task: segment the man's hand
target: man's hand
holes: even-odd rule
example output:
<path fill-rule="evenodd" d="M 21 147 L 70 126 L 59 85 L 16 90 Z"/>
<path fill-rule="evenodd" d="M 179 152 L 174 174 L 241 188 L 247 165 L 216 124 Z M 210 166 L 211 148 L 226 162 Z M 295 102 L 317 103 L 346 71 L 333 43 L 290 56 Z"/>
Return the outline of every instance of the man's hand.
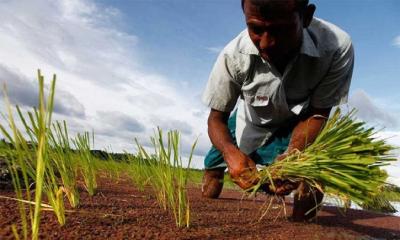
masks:
<path fill-rule="evenodd" d="M 290 194 L 292 191 L 297 189 L 299 185 L 299 183 L 297 182 L 293 182 L 288 180 L 274 179 L 274 184 L 266 184 L 261 187 L 261 189 L 265 191 L 268 194 L 274 195 L 283 196 Z"/>
<path fill-rule="evenodd" d="M 299 184 L 299 183 L 294 182 L 287 180 L 278 179 L 274 179 L 274 183 L 273 187 L 272 184 L 268 186 L 265 187 L 265 190 L 267 193 L 274 194 L 282 196 L 290 194 L 292 191 L 297 189 Z M 281 161 L 283 160 L 291 154 L 287 151 L 275 157 L 275 162 Z M 297 150 L 298 151 L 296 148 L 295 150 L 291 150 L 293 151 Z"/>
<path fill-rule="evenodd" d="M 274 180 L 275 189 L 274 192 L 277 196 L 278 195 L 282 196 L 290 194 L 292 191 L 297 189 L 299 185 L 299 183 L 294 182 L 287 180 L 275 179 L 277 180 Z"/>
<path fill-rule="evenodd" d="M 283 153 L 277 156 L 275 160 L 276 162 L 284 160 L 286 157 L 295 152 L 302 151 L 309 145 L 313 143 L 316 138 L 323 127 L 329 115 L 331 108 L 319 109 L 311 108 L 308 115 L 304 116 L 302 120 L 297 124 L 293 130 L 292 134 L 287 150 Z M 275 189 L 272 185 L 264 187 L 267 193 L 273 193 L 277 195 L 289 195 L 293 190 L 298 189 L 299 183 L 288 181 L 290 180 L 279 179 L 275 179 L 274 182 Z"/>
<path fill-rule="evenodd" d="M 279 155 L 275 158 L 275 162 L 281 161 L 285 159 L 289 154 L 286 152 L 283 153 Z"/>
<path fill-rule="evenodd" d="M 250 188 L 257 184 L 259 180 L 257 172 L 256 166 L 253 160 L 243 153 L 238 149 L 233 149 L 224 153 L 224 158 L 228 166 L 228 170 L 233 181 L 240 187 L 245 190 Z"/>
<path fill-rule="evenodd" d="M 208 131 L 210 139 L 213 144 L 222 154 L 226 163 L 227 163 L 229 172 L 231 176 L 233 181 L 243 189 L 248 189 L 253 186 L 258 182 L 257 170 L 255 164 L 248 156 L 241 152 L 233 142 L 228 129 L 228 123 L 229 113 L 216 110 L 212 109 L 209 116 L 208 121 Z"/>

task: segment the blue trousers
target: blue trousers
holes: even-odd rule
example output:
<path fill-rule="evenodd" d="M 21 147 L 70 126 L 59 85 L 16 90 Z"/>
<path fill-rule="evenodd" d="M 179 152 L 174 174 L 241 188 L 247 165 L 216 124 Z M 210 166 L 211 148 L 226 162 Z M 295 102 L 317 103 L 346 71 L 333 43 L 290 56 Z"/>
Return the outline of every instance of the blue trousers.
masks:
<path fill-rule="evenodd" d="M 264 145 L 260 147 L 255 151 L 248 156 L 257 164 L 264 165 L 269 165 L 274 162 L 275 158 L 286 150 L 288 146 L 294 125 L 290 126 L 287 126 L 277 130 Z M 213 146 L 212 146 L 206 156 L 204 160 L 205 169 L 222 168 L 226 168 L 227 166 L 220 151 Z M 235 134 L 236 126 L 236 116 L 237 112 L 235 111 L 228 120 L 228 128 L 231 136 L 235 145 L 237 145 Z"/>

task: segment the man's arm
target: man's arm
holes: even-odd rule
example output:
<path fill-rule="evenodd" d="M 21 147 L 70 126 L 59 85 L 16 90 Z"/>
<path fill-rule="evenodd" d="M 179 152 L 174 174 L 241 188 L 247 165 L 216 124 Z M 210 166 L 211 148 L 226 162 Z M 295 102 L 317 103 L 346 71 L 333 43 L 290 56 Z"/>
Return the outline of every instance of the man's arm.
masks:
<path fill-rule="evenodd" d="M 324 126 L 330 114 L 331 108 L 325 108 L 321 109 L 311 108 L 307 115 L 300 120 L 293 130 L 292 135 L 287 149 L 284 154 L 279 155 L 276 159 L 278 161 L 282 160 L 294 151 L 302 151 L 308 146 L 313 143 Z M 289 194 L 298 187 L 298 183 L 294 183 L 289 181 L 284 181 L 278 180 L 275 184 L 276 189 L 273 192 L 278 195 L 285 195 Z"/>
<path fill-rule="evenodd" d="M 286 153 L 290 153 L 296 149 L 300 151 L 304 150 L 306 147 L 314 142 L 329 116 L 331 108 L 325 108 L 321 109 L 311 108 L 308 114 L 297 124 L 293 130 L 291 138 Z"/>
<path fill-rule="evenodd" d="M 238 149 L 233 142 L 228 130 L 227 122 L 229 117 L 229 113 L 211 109 L 211 111 L 208 120 L 208 132 L 210 139 L 213 144 L 223 155 L 224 159 L 228 166 L 228 170 L 231 176 L 233 181 L 237 184 L 243 189 L 247 189 L 253 186 L 257 182 L 256 167 L 254 161 L 252 160 Z"/>

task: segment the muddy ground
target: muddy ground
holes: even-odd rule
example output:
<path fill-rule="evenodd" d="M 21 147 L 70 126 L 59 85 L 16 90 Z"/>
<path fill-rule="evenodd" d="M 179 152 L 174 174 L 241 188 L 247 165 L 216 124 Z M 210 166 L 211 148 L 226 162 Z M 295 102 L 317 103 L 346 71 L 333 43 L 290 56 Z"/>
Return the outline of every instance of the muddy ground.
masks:
<path fill-rule="evenodd" d="M 348 210 L 345 217 L 334 207 L 324 207 L 316 223 L 295 223 L 286 218 L 282 204 L 276 202 L 262 221 L 258 222 L 262 206 L 269 198 L 261 195 L 254 199 L 242 199 L 242 193 L 232 190 L 224 190 L 220 199 L 214 200 L 206 200 L 201 198 L 199 186 L 190 186 L 189 191 L 191 203 L 191 228 L 177 228 L 171 214 L 160 209 L 150 189 L 147 189 L 143 192 L 139 191 L 127 180 L 114 181 L 104 177 L 100 179 L 98 192 L 93 198 L 82 192 L 81 207 L 67 214 L 67 224 L 61 228 L 51 212 L 44 212 L 40 229 L 42 239 L 400 239 L 400 217 L 386 215 L 357 210 Z M 13 239 L 10 225 L 18 221 L 19 217 L 15 201 L 0 199 L 0 239 Z M 0 195 L 12 196 L 14 194 L 9 190 L 0 190 Z M 289 201 L 286 205 L 287 216 L 291 214 L 291 205 Z"/>

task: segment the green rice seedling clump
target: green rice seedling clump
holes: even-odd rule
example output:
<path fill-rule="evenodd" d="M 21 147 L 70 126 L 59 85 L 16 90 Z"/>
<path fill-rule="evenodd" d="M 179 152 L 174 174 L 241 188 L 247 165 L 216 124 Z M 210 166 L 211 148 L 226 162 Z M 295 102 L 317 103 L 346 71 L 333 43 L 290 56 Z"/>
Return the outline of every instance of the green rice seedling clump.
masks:
<path fill-rule="evenodd" d="M 78 160 L 81 171 L 82 176 L 84 180 L 85 187 L 91 197 L 95 194 L 97 187 L 95 161 L 94 157 L 91 152 L 91 147 L 90 140 L 95 137 L 93 133 L 91 137 L 88 131 L 83 134 L 78 134 L 73 141 L 73 143 L 78 152 L 78 156 L 79 160 Z"/>
<path fill-rule="evenodd" d="M 190 205 L 186 188 L 188 183 L 190 167 L 194 149 L 196 145 L 197 141 L 192 145 L 187 167 L 183 167 L 182 159 L 180 155 L 180 135 L 178 131 L 169 131 L 166 137 L 166 141 L 165 143 L 162 130 L 159 127 L 155 137 L 151 138 L 154 148 L 154 155 L 149 155 L 145 149 L 136 140 L 138 147 L 138 155 L 139 163 L 135 163 L 141 169 L 137 169 L 140 174 L 144 174 L 140 179 L 146 179 L 154 190 L 158 202 L 163 209 L 171 211 L 178 227 L 184 226 L 189 227 L 190 223 Z"/>
<path fill-rule="evenodd" d="M 48 90 L 47 98 L 45 94 L 44 78 L 38 70 L 39 94 L 38 107 L 24 114 L 18 105 L 14 110 L 7 97 L 7 92 L 5 88 L 5 106 L 8 114 L 3 116 L 6 121 L 6 125 L 0 124 L 1 137 L 5 139 L 2 143 L 2 149 L 6 163 L 12 179 L 12 183 L 16 193 L 16 198 L 11 198 L 17 201 L 21 218 L 22 230 L 22 236 L 25 240 L 29 238 L 38 239 L 41 210 L 45 208 L 54 212 L 60 225 L 65 225 L 65 217 L 64 196 L 66 195 L 72 207 L 77 207 L 79 203 L 79 193 L 77 187 L 77 175 L 78 167 L 82 168 L 82 174 L 85 180 L 85 184 L 90 194 L 94 193 L 96 186 L 95 170 L 90 153 L 90 143 L 89 134 L 78 135 L 75 140 L 75 150 L 71 149 L 70 142 L 75 139 L 69 139 L 66 122 L 52 122 L 52 116 L 54 104 L 56 76 L 55 74 Z M 16 238 L 19 238 L 18 228 L 14 224 L 12 228 Z M 42 194 L 47 194 L 48 205 L 42 202 Z M 14 113 L 16 111 L 20 125 L 15 119 Z M 29 236 L 29 227 L 32 231 Z"/>
<path fill-rule="evenodd" d="M 49 133 L 49 140 L 51 147 L 50 158 L 52 163 L 60 176 L 62 183 L 63 191 L 67 197 L 71 207 L 75 208 L 78 207 L 80 201 L 78 189 L 77 185 L 78 167 L 76 161 L 74 161 L 75 155 L 70 145 L 70 139 L 68 133 L 67 123 L 64 121 L 62 122 L 57 122 L 53 124 L 52 129 Z"/>
<path fill-rule="evenodd" d="M 8 100 L 6 90 L 5 93 L 6 107 L 8 111 L 8 132 L 6 126 L 0 125 L 0 129 L 5 138 L 10 144 L 6 157 L 8 166 L 11 173 L 13 185 L 15 190 L 22 223 L 23 238 L 28 239 L 28 219 L 31 225 L 31 239 L 38 239 L 40 220 L 42 205 L 42 193 L 46 193 L 50 203 L 61 225 L 65 223 L 63 198 L 63 194 L 58 185 L 55 177 L 53 167 L 50 163 L 49 156 L 49 148 L 48 137 L 51 125 L 52 113 L 54 105 L 55 81 L 55 74 L 51 85 L 48 97 L 45 97 L 44 78 L 38 70 L 39 94 L 38 109 L 28 113 L 28 122 L 17 105 L 16 109 L 23 125 L 22 131 L 18 128 L 13 115 L 13 110 Z M 32 193 L 30 178 L 35 182 L 34 198 L 30 197 Z M 20 238 L 15 225 L 12 228 L 16 238 Z M 28 218 L 26 216 L 25 204 L 28 204 Z M 29 137 L 30 142 L 25 139 L 24 133 Z M 19 178 L 22 173 L 22 182 Z"/>

